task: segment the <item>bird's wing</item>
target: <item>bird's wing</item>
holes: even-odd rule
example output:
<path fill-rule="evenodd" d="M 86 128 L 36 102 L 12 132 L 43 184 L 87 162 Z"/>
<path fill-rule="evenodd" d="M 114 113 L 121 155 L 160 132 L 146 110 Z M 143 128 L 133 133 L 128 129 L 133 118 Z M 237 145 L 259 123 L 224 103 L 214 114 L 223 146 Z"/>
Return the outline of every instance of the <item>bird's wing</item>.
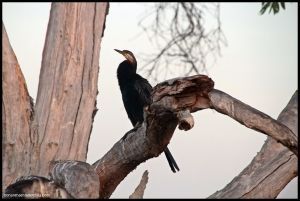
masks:
<path fill-rule="evenodd" d="M 143 105 L 147 105 L 151 104 L 151 97 L 152 87 L 147 80 L 138 75 L 138 79 L 135 80 L 135 82 L 134 86 L 137 91 L 139 94 L 139 96 L 138 96 L 140 100 L 143 104 Z"/>

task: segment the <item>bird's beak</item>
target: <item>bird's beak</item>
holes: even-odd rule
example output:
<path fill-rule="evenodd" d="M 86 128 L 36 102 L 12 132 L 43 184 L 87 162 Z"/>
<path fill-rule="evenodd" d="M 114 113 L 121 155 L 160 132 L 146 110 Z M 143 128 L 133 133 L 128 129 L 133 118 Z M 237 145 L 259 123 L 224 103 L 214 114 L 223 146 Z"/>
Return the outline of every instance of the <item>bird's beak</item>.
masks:
<path fill-rule="evenodd" d="M 123 55 L 124 55 L 123 52 L 123 51 L 116 49 L 114 49 L 115 51 Z"/>
<path fill-rule="evenodd" d="M 136 62 L 137 63 L 135 58 L 133 54 L 127 50 L 123 50 L 123 51 L 116 49 L 114 49 L 114 50 L 124 56 L 128 62 L 129 62 L 134 66 L 136 66 Z"/>

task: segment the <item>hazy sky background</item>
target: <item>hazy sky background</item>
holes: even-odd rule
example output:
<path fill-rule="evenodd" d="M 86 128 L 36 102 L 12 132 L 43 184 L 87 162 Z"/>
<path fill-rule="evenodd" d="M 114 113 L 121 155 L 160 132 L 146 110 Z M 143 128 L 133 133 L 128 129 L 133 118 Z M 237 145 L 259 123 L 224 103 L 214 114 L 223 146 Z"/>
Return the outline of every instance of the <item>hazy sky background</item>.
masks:
<path fill-rule="evenodd" d="M 222 57 L 218 58 L 217 63 L 208 69 L 209 76 L 214 80 L 216 89 L 221 90 L 276 119 L 286 105 L 297 88 L 298 41 L 297 3 L 286 3 L 286 9 L 276 15 L 270 14 L 258 15 L 262 3 L 222 3 L 221 8 L 221 17 L 222 27 L 227 39 L 228 46 L 222 48 Z M 163 154 L 140 165 L 124 179 L 113 194 L 111 198 L 127 198 L 134 190 L 145 170 L 149 170 L 149 181 L 143 197 L 148 198 L 204 198 L 221 189 L 243 170 L 251 161 L 260 149 L 266 139 L 265 135 L 249 129 L 230 118 L 212 110 L 205 110 L 193 114 L 195 121 L 195 127 L 187 132 L 176 130 L 169 147 L 181 170 L 175 174 L 171 171 Z M 145 10 L 151 4 L 139 3 L 110 3 L 109 15 L 107 17 L 105 33 L 102 41 L 100 55 L 99 92 L 97 100 L 97 106 L 99 110 L 95 118 L 90 142 L 87 162 L 92 163 L 101 157 L 132 127 L 124 109 L 116 77 L 117 66 L 124 59 L 112 49 L 128 49 L 137 55 L 138 62 L 142 53 L 154 51 L 144 35 L 138 35 L 142 30 L 137 25 Z M 3 21 L 11 43 L 25 77 L 30 95 L 35 99 L 37 94 L 39 74 L 50 8 L 50 3 L 3 3 Z M 294 179 L 278 197 L 283 198 L 297 198 L 297 179 Z M 153 86 L 158 84 L 150 80 Z"/>

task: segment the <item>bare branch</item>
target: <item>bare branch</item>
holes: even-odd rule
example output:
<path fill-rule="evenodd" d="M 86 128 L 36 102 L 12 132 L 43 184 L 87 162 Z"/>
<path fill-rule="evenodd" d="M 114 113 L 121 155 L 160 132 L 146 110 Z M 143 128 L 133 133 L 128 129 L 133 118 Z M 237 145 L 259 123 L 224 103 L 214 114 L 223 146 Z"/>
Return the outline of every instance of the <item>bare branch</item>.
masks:
<path fill-rule="evenodd" d="M 216 56 L 220 55 L 220 47 L 227 44 L 226 39 L 221 29 L 220 13 L 220 7 L 218 3 L 204 3 L 183 2 L 179 3 L 156 3 L 152 9 L 154 12 L 148 12 L 147 16 L 142 18 L 139 24 L 147 34 L 149 39 L 157 48 L 157 52 L 153 55 L 146 55 L 142 57 L 145 62 L 142 68 L 152 79 L 158 79 L 153 72 L 167 71 L 171 74 L 171 70 L 170 66 L 180 66 L 183 73 L 181 74 L 189 75 L 193 73 L 199 74 L 200 71 L 206 71 L 206 67 L 209 66 L 208 61 L 215 62 Z M 209 26 L 203 24 L 207 24 L 207 18 L 209 18 Z"/>
<path fill-rule="evenodd" d="M 209 95 L 213 109 L 217 110 L 219 112 L 227 115 L 249 128 L 256 130 L 269 136 L 281 143 L 285 146 L 289 148 L 292 152 L 298 156 L 298 141 L 297 137 L 289 128 L 265 114 L 251 107 L 232 97 L 225 93 L 218 90 L 213 90 Z"/>
<path fill-rule="evenodd" d="M 136 188 L 134 192 L 128 197 L 131 199 L 139 199 L 143 198 L 144 193 L 146 186 L 148 182 L 148 171 L 146 170 L 143 174 L 141 180 L 139 184 Z"/>
<path fill-rule="evenodd" d="M 200 90 L 190 94 L 185 92 L 190 92 L 189 87 L 194 87 L 192 83 L 186 85 L 174 84 L 174 82 L 182 82 L 182 79 L 173 79 L 160 84 L 155 87 L 156 91 L 153 97 L 154 102 L 168 95 L 168 101 L 172 103 L 172 109 L 178 111 L 184 108 L 188 108 L 192 112 L 202 109 L 204 109 L 203 106 L 209 107 L 221 113 L 229 116 L 247 127 L 258 131 L 270 136 L 290 149 L 294 153 L 298 156 L 298 140 L 296 135 L 287 127 L 265 114 L 251 107 L 221 91 L 214 89 L 209 93 L 209 101 L 205 103 L 208 99 L 203 98 L 202 92 L 211 87 L 207 86 L 208 82 L 203 82 L 198 84 L 197 86 Z M 191 79 L 198 76 L 192 76 L 185 79 Z"/>

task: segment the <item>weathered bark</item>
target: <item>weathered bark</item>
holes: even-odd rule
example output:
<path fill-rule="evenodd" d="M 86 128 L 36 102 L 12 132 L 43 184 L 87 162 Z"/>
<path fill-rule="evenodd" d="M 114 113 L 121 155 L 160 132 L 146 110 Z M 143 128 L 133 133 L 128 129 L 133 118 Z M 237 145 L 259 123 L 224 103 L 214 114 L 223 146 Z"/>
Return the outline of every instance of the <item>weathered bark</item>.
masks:
<path fill-rule="evenodd" d="M 93 116 L 93 111 L 95 110 L 99 67 L 99 55 L 102 32 L 107 11 L 108 3 L 52 3 L 43 55 L 37 98 L 35 108 L 35 114 L 32 129 L 34 148 L 33 156 L 31 162 L 31 173 L 39 175 L 47 175 L 48 171 L 48 162 L 54 160 L 76 160 L 85 161 L 92 126 Z"/>
<path fill-rule="evenodd" d="M 298 157 L 294 154 L 286 147 L 279 143 L 269 136 L 261 150 L 248 166 L 235 178 L 223 189 L 209 196 L 209 198 L 276 198 L 282 190 L 292 179 L 298 175 L 298 165 L 297 167 Z M 285 125 L 289 128 L 296 134 L 298 133 L 298 91 L 296 91 L 288 104 L 278 117 L 277 121 Z"/>
<path fill-rule="evenodd" d="M 79 161 L 54 161 L 56 162 L 51 162 L 50 167 L 50 175 L 52 180 L 57 184 L 65 188 L 70 195 L 75 198 L 99 198 L 99 190 L 100 186 L 98 176 L 92 167 L 92 166 L 87 163 Z"/>
<path fill-rule="evenodd" d="M 292 152 L 298 156 L 298 137 L 291 131 L 292 130 L 280 122 L 275 120 L 269 116 L 253 108 L 230 96 L 229 95 L 217 90 L 214 90 L 209 94 L 212 105 L 212 107 L 219 112 L 226 114 L 247 127 L 258 131 L 267 135 L 271 137 L 290 149 Z"/>
<path fill-rule="evenodd" d="M 188 109 L 189 111 L 194 112 L 198 110 L 209 108 L 215 109 L 217 111 L 230 117 L 249 128 L 253 129 L 270 136 L 291 150 L 294 154 L 298 155 L 298 137 L 286 126 L 267 115 L 259 111 L 219 90 L 213 89 L 209 94 L 209 98 L 203 97 L 203 89 L 210 88 L 205 85 L 210 82 L 205 82 L 201 84 L 190 82 L 192 83 L 187 82 L 196 76 L 192 76 L 182 79 L 173 79 L 160 84 L 155 87 L 156 91 L 153 98 L 154 101 L 167 107 L 177 111 Z M 198 84 L 198 88 L 194 86 Z M 191 91 L 194 87 L 194 91 Z"/>
<path fill-rule="evenodd" d="M 53 3 L 51 9 L 44 49 L 36 103 L 33 111 L 32 102 L 27 90 L 24 78 L 20 69 L 15 55 L 10 45 L 4 26 L 2 26 L 3 33 L 2 38 L 3 45 L 2 60 L 3 72 L 2 76 L 3 90 L 2 114 L 3 152 L 2 159 L 4 164 L 3 169 L 3 189 L 20 176 L 33 175 L 48 176 L 48 166 L 50 161 L 67 159 L 85 161 L 93 120 L 96 110 L 96 101 L 99 66 L 99 56 L 101 39 L 104 29 L 104 24 L 108 9 L 108 3 Z"/>
<path fill-rule="evenodd" d="M 134 131 L 128 134 L 125 140 L 120 140 L 99 160 L 93 165 L 99 176 L 100 184 L 99 194 L 100 192 L 100 198 L 109 198 L 115 189 L 124 178 L 141 163 L 152 157 L 157 157 L 162 152 L 169 142 L 177 125 L 177 119 L 173 112 L 166 110 L 156 111 L 152 110 L 153 113 L 158 115 L 150 115 L 147 117 L 148 121 Z"/>
<path fill-rule="evenodd" d="M 3 189 L 2 190 L 16 178 L 29 173 L 31 143 L 30 132 L 30 122 L 32 117 L 33 109 L 31 97 L 29 96 L 24 78 L 15 55 L 10 44 L 4 25 L 2 24 L 2 88 L 3 92 L 2 97 L 2 160 L 3 164 L 2 169 L 3 173 L 2 182 Z"/>
<path fill-rule="evenodd" d="M 143 174 L 141 180 L 139 184 L 136 188 L 134 192 L 128 197 L 131 199 L 142 199 L 144 194 L 145 189 L 148 182 L 148 171 L 146 170 Z"/>

